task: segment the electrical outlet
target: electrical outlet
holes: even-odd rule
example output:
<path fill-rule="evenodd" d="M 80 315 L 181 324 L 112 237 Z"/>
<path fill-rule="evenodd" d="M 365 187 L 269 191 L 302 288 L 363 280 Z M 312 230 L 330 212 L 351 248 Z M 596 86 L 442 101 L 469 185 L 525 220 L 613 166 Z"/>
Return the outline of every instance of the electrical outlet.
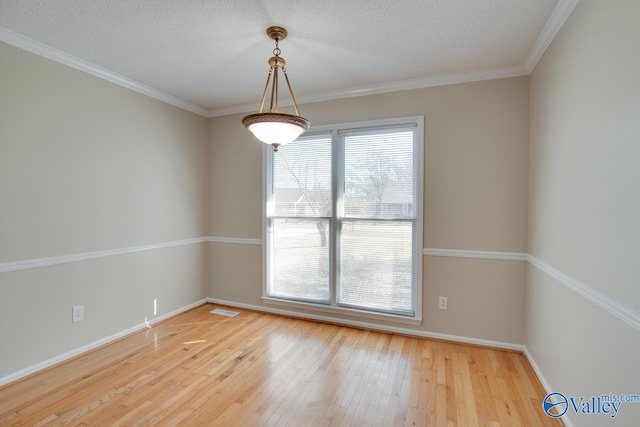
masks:
<path fill-rule="evenodd" d="M 84 306 L 82 305 L 77 305 L 79 306 L 74 306 L 72 310 L 72 322 L 76 322 L 80 321 L 84 319 Z"/>
<path fill-rule="evenodd" d="M 446 297 L 440 296 L 439 299 L 439 309 L 443 310 L 447 310 L 448 304 L 448 298 Z"/>

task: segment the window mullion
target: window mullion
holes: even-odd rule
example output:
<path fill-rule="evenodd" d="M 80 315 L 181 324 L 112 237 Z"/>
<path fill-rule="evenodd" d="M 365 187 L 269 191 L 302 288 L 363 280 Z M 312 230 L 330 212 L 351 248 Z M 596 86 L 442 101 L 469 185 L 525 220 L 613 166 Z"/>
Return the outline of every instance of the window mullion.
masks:
<path fill-rule="evenodd" d="M 331 265 L 330 270 L 331 278 L 330 282 L 331 296 L 331 306 L 337 306 L 337 290 L 340 249 L 339 236 L 340 230 L 342 225 L 340 219 L 342 194 L 340 188 L 344 188 L 343 181 L 343 175 L 339 172 L 343 170 L 342 161 L 342 150 L 337 130 L 332 130 L 332 157 L 331 161 L 332 189 L 332 204 L 331 229 Z"/>
<path fill-rule="evenodd" d="M 273 176 L 274 170 L 273 153 L 265 147 L 262 147 L 263 174 L 265 174 L 263 186 L 263 205 L 262 203 L 263 229 L 262 237 L 263 239 L 263 245 L 262 249 L 264 262 L 262 268 L 263 283 L 262 288 L 263 295 L 269 294 L 272 281 L 272 233 L 272 222 L 270 208 L 273 198 Z"/>

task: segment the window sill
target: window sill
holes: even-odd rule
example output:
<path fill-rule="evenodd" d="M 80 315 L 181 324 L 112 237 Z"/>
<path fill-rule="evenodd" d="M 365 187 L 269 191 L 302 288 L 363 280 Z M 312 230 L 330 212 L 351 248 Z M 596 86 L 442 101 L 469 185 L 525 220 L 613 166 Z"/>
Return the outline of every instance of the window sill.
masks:
<path fill-rule="evenodd" d="M 272 297 L 262 296 L 263 303 L 301 309 L 311 310 L 319 312 L 350 316 L 365 319 L 372 319 L 390 322 L 414 325 L 418 325 L 422 323 L 422 319 L 420 316 L 412 317 L 398 315 L 385 313 L 369 312 L 361 310 L 325 305 L 285 300 Z M 342 319 L 336 318 L 336 322 Z"/>

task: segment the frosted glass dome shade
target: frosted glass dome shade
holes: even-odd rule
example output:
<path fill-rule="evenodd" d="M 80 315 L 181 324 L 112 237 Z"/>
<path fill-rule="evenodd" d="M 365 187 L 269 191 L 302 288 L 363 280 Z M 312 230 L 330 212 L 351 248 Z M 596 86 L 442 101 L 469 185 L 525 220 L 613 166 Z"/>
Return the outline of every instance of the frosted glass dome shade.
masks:
<path fill-rule="evenodd" d="M 287 144 L 294 141 L 308 129 L 310 125 L 309 121 L 302 117 L 296 115 L 281 113 L 256 113 L 245 116 L 242 120 L 245 127 L 258 139 L 264 143 L 272 145 L 276 151 L 279 146 Z"/>

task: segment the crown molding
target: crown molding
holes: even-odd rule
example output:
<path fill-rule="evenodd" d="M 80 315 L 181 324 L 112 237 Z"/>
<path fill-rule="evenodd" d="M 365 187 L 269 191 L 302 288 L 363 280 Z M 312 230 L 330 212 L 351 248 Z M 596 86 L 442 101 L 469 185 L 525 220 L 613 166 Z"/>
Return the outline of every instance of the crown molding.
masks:
<path fill-rule="evenodd" d="M 522 65 L 500 67 L 443 74 L 418 78 L 348 88 L 318 93 L 306 96 L 297 97 L 298 105 L 324 101 L 400 91 L 417 89 L 462 83 L 520 76 L 528 74 Z M 256 103 L 213 109 L 208 111 L 208 117 L 215 117 L 248 112 L 256 110 Z M 290 100 L 279 105 L 284 106 L 291 105 Z"/>
<path fill-rule="evenodd" d="M 298 104 L 303 104 L 377 94 L 494 79 L 513 77 L 530 74 L 577 4 L 579 0 L 560 0 L 522 65 L 517 65 L 443 74 L 412 79 L 353 87 L 330 91 L 326 91 L 298 98 Z M 0 26 L 0 40 L 7 43 L 87 73 L 182 109 L 207 117 L 215 117 L 254 111 L 257 106 L 253 103 L 212 109 L 208 110 L 200 106 L 153 88 L 57 49 Z M 286 101 L 283 106 L 291 105 Z"/>
<path fill-rule="evenodd" d="M 81 59 L 75 56 L 0 26 L 0 40 L 9 44 L 46 58 L 92 75 L 118 85 L 166 103 L 202 116 L 207 116 L 207 110 L 199 106 L 185 100 L 161 91 L 116 73 L 92 63 Z"/>
<path fill-rule="evenodd" d="M 560 0 L 555 8 L 546 24 L 529 53 L 523 64 L 523 68 L 525 69 L 527 74 L 531 73 L 557 34 L 560 30 L 571 13 L 580 0 Z"/>

